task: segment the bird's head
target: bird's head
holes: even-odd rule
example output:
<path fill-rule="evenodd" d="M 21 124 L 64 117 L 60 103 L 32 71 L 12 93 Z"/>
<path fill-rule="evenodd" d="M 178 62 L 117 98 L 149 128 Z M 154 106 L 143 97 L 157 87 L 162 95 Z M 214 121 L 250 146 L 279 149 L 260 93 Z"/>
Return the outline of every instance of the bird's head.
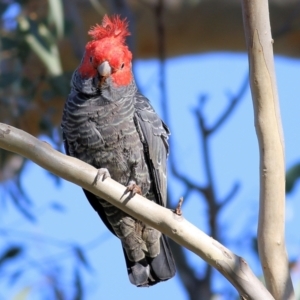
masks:
<path fill-rule="evenodd" d="M 125 43 L 126 36 L 130 35 L 128 28 L 128 24 L 125 20 L 121 20 L 119 16 L 115 16 L 110 18 L 105 14 L 101 25 L 97 25 L 91 28 L 88 33 L 92 37 L 92 41 L 87 43 L 83 60 L 79 69 L 81 76 L 85 78 L 89 78 L 97 76 L 100 78 L 100 84 L 106 81 L 107 78 L 111 78 L 112 83 L 117 87 L 130 84 L 132 80 L 131 63 L 132 59 L 132 55 Z"/>

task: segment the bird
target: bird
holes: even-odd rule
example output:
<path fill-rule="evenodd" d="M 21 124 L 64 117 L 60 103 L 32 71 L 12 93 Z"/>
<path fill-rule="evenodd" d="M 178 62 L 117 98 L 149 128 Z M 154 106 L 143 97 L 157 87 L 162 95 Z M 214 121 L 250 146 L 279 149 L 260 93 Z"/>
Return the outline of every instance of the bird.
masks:
<path fill-rule="evenodd" d="M 91 39 L 86 45 L 84 54 L 80 64 L 74 72 L 71 81 L 71 90 L 65 103 L 61 125 L 64 147 L 67 155 L 77 158 L 95 167 L 104 178 L 109 177 L 126 186 L 134 194 L 138 193 L 150 200 L 162 206 L 166 207 L 167 189 L 167 159 L 169 152 L 168 140 L 170 132 L 167 126 L 160 118 L 151 105 L 149 100 L 139 92 L 135 82 L 132 70 L 132 55 L 126 43 L 126 37 L 130 34 L 126 18 L 122 19 L 119 15 L 110 16 L 105 15 L 101 23 L 91 27 L 88 33 Z M 157 230 L 132 217 L 103 199 L 83 189 L 87 199 L 109 230 L 120 239 L 124 254 L 130 282 L 139 287 L 147 287 L 172 278 L 176 272 L 175 262 L 166 236 Z"/>

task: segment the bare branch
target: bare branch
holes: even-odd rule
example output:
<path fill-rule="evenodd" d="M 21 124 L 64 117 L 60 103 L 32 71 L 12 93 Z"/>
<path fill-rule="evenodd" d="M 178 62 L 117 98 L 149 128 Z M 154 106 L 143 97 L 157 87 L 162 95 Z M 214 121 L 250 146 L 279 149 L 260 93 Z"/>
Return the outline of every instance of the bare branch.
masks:
<path fill-rule="evenodd" d="M 206 125 L 203 112 L 203 108 L 209 98 L 204 94 L 200 96 L 198 107 L 194 110 L 198 123 L 198 128 L 200 137 L 199 140 L 203 140 L 201 144 L 202 148 L 201 154 L 203 155 L 205 175 L 207 179 L 207 183 L 204 187 L 194 182 L 185 175 L 181 174 L 179 171 L 172 155 L 170 157 L 170 162 L 172 174 L 183 183 L 189 192 L 193 190 L 197 191 L 202 194 L 208 207 L 209 223 L 211 237 L 218 238 L 218 231 L 217 218 L 219 210 L 233 199 L 239 189 L 239 185 L 235 184 L 229 194 L 224 200 L 218 201 L 215 189 L 215 182 L 213 176 L 211 158 L 211 152 L 209 148 L 209 139 L 212 133 L 218 130 L 230 116 L 239 103 L 242 99 L 248 87 L 248 75 L 247 75 L 237 94 L 231 98 L 231 102 L 219 118 L 211 128 Z M 187 291 L 191 294 L 195 292 L 194 290 L 197 289 L 199 295 L 198 299 L 211 298 L 206 295 L 206 297 L 203 296 L 207 288 L 205 285 L 210 283 L 210 277 L 211 269 L 209 265 L 205 277 L 201 280 L 201 284 L 203 291 L 199 289 L 200 283 L 195 281 L 191 278 L 191 283 L 194 282 L 197 286 L 191 289 L 191 284 L 185 287 L 190 289 Z M 166 116 L 168 111 L 166 106 L 164 106 L 163 110 Z M 186 194 L 184 198 L 188 198 Z"/>
<path fill-rule="evenodd" d="M 206 125 L 202 110 L 203 106 L 205 103 L 207 98 L 203 95 L 200 100 L 198 109 L 195 110 L 195 114 L 199 125 L 199 131 L 200 137 L 199 139 L 203 138 L 202 147 L 202 152 L 204 164 L 204 170 L 207 181 L 207 184 L 205 192 L 205 200 L 208 206 L 209 210 L 209 224 L 211 232 L 209 233 L 216 239 L 218 235 L 217 218 L 218 208 L 218 203 L 216 194 L 215 189 L 215 181 L 213 177 L 210 146 L 209 143 L 209 137 L 210 137 L 208 129 Z"/>
<path fill-rule="evenodd" d="M 174 177 L 178 179 L 184 184 L 185 184 L 187 188 L 191 190 L 195 190 L 199 192 L 205 196 L 207 195 L 207 188 L 196 183 L 191 180 L 184 175 L 180 173 L 177 169 L 175 162 L 173 164 L 171 161 L 173 161 L 173 157 L 171 154 L 170 159 L 171 165 L 171 170 Z M 185 198 L 187 197 L 185 194 Z"/>
<path fill-rule="evenodd" d="M 294 293 L 289 271 L 288 259 L 285 244 L 285 175 L 284 146 L 277 91 L 273 57 L 273 41 L 271 35 L 268 5 L 268 0 L 242 0 L 245 33 L 248 50 L 252 96 L 254 108 L 255 122 L 259 145 L 260 153 L 260 203 L 258 233 L 258 247 L 267 286 L 271 293 L 275 299 L 294 299 Z"/>
<path fill-rule="evenodd" d="M 53 37 L 49 29 L 43 24 L 39 24 L 39 34 L 41 38 L 50 43 L 49 49 L 46 49 L 38 39 L 37 36 L 32 33 L 30 29 L 31 25 L 27 18 L 23 16 L 19 16 L 19 25 L 21 30 L 24 34 L 24 38 L 29 46 L 37 55 L 46 67 L 48 71 L 51 76 L 60 76 L 63 72 L 59 52 L 56 42 Z"/>
<path fill-rule="evenodd" d="M 189 296 L 189 300 L 211 299 L 212 293 L 210 286 L 210 282 L 211 278 L 209 273 L 204 275 L 204 278 L 199 279 L 195 271 L 189 264 L 185 255 L 183 247 L 171 240 L 170 239 L 170 243 L 175 259 L 177 268 L 180 270 L 179 275 L 182 282 Z M 211 266 L 206 264 L 206 270 L 211 272 Z"/>
<path fill-rule="evenodd" d="M 51 172 L 88 190 L 94 194 L 106 200 L 127 213 L 153 227 L 167 235 L 175 241 L 198 255 L 224 275 L 236 288 L 242 297 L 249 299 L 273 299 L 263 285 L 254 275 L 248 265 L 242 258 L 237 256 L 229 250 L 187 221 L 182 216 L 178 216 L 171 211 L 137 194 L 132 198 L 128 198 L 127 194 L 124 195 L 125 187 L 110 178 L 100 181 L 93 185 L 94 180 L 98 172 L 95 168 L 75 158 L 67 156 L 55 150 L 48 144 L 33 137 L 25 132 L 8 125 L 0 123 L 0 147 L 9 151 L 17 153 L 33 161 Z"/>
<path fill-rule="evenodd" d="M 228 119 L 231 114 L 243 97 L 248 87 L 249 76 L 247 75 L 243 82 L 239 91 L 237 95 L 233 97 L 232 98 L 230 103 L 219 118 L 215 123 L 214 125 L 210 127 L 207 131 L 207 134 L 211 134 L 218 130 L 224 123 L 224 122 L 228 120 Z"/>
<path fill-rule="evenodd" d="M 225 198 L 218 204 L 218 209 L 222 208 L 232 200 L 239 190 L 240 188 L 240 184 L 241 183 L 237 182 L 232 186 L 232 188 Z"/>

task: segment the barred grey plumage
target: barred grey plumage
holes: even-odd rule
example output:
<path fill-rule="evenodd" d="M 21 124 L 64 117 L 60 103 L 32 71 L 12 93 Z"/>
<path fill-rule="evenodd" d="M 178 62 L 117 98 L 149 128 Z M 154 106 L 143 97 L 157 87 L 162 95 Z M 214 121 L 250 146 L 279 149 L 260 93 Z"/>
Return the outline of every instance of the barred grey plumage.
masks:
<path fill-rule="evenodd" d="M 169 130 L 154 111 L 147 98 L 138 92 L 133 77 L 128 85 L 118 85 L 114 82 L 113 69 L 108 63 L 109 59 L 104 60 L 97 62 L 97 71 L 94 76 L 86 76 L 79 67 L 73 74 L 71 91 L 64 108 L 62 123 L 62 128 L 65 147 L 67 154 L 84 161 L 98 168 L 107 168 L 112 178 L 125 186 L 132 182 L 139 186 L 144 197 L 166 207 L 167 180 L 166 173 L 166 163 L 168 152 L 168 140 Z M 137 286 L 149 286 L 173 277 L 176 271 L 172 254 L 165 236 L 158 231 L 133 218 L 104 200 L 95 196 L 88 191 L 84 191 L 90 203 L 110 230 L 114 234 L 121 240 L 124 251 L 130 281 Z M 86 51 L 82 64 L 86 63 L 85 57 L 91 54 Z M 106 72 L 105 76 L 98 72 Z M 131 75 L 131 65 L 129 70 Z M 90 61 L 94 61 L 94 57 Z"/>

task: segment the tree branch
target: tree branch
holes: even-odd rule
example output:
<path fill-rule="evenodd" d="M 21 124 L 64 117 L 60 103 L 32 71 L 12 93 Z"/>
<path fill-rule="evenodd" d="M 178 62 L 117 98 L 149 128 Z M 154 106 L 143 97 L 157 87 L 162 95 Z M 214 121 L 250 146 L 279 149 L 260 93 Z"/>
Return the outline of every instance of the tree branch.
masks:
<path fill-rule="evenodd" d="M 198 131 L 200 136 L 199 140 L 202 140 L 201 146 L 204 164 L 204 170 L 207 181 L 206 185 L 201 185 L 194 182 L 185 175 L 180 173 L 175 162 L 173 155 L 170 155 L 170 163 L 172 175 L 178 179 L 184 184 L 187 191 L 195 190 L 202 194 L 207 205 L 208 209 L 210 235 L 214 238 L 218 239 L 218 229 L 217 218 L 219 210 L 231 201 L 234 197 L 239 188 L 239 184 L 235 184 L 227 197 L 223 200 L 218 201 L 215 189 L 215 181 L 213 177 L 209 139 L 213 133 L 215 133 L 224 123 L 228 119 L 243 97 L 248 86 L 248 75 L 247 75 L 240 88 L 237 94 L 230 99 L 230 103 L 211 128 L 206 125 L 203 110 L 204 106 L 208 99 L 206 95 L 201 95 L 199 101 L 198 107 L 194 110 L 198 123 Z M 197 289 L 198 299 L 207 299 L 212 297 L 207 294 L 208 288 L 204 285 L 206 284 L 210 287 L 210 281 L 211 267 L 208 266 L 206 274 L 202 280 L 198 282 L 194 280 L 193 276 L 191 276 L 190 283 L 189 285 L 185 285 L 190 295 L 195 294 Z M 164 116 L 168 117 L 168 110 L 166 104 L 163 107 Z M 191 288 L 193 282 L 195 286 Z M 185 200 L 187 198 L 185 194 L 184 196 Z M 200 288 L 201 285 L 202 291 Z"/>
<path fill-rule="evenodd" d="M 285 244 L 285 177 L 284 146 L 277 91 L 273 57 L 273 43 L 270 26 L 268 4 L 268 0 L 242 0 L 243 14 L 250 69 L 251 89 L 254 108 L 255 122 L 259 145 L 260 153 L 260 202 L 258 232 L 258 247 L 267 286 L 269 290 L 275 299 L 294 299 L 294 293 L 289 271 L 289 267 Z"/>
<path fill-rule="evenodd" d="M 230 191 L 225 197 L 225 198 L 220 201 L 217 206 L 218 206 L 218 210 L 222 208 L 228 204 L 235 196 L 239 190 L 240 188 L 240 184 L 239 182 L 235 182 L 235 183 L 232 187 Z"/>
<path fill-rule="evenodd" d="M 242 100 L 245 93 L 248 87 L 248 84 L 249 76 L 247 75 L 242 84 L 240 90 L 239 90 L 237 95 L 232 97 L 231 101 L 228 105 L 226 109 L 224 110 L 222 114 L 217 121 L 216 120 L 214 125 L 213 125 L 208 129 L 207 130 L 207 134 L 211 134 L 216 132 L 229 118 L 230 115 L 231 117 L 231 114 L 236 107 L 238 103 Z"/>
<path fill-rule="evenodd" d="M 0 147 L 9 151 L 17 153 L 31 160 L 51 172 L 88 190 L 94 194 L 106 200 L 127 213 L 164 233 L 178 243 L 195 253 L 222 273 L 235 287 L 243 298 L 250 299 L 273 299 L 263 285 L 254 275 L 246 262 L 216 241 L 201 231 L 182 217 L 163 207 L 138 195 L 131 198 L 125 194 L 126 188 L 109 177 L 104 181 L 99 180 L 95 185 L 93 183 L 97 175 L 97 169 L 75 158 L 67 156 L 55 150 L 48 144 L 33 137 L 25 132 L 8 125 L 0 123 Z"/>

